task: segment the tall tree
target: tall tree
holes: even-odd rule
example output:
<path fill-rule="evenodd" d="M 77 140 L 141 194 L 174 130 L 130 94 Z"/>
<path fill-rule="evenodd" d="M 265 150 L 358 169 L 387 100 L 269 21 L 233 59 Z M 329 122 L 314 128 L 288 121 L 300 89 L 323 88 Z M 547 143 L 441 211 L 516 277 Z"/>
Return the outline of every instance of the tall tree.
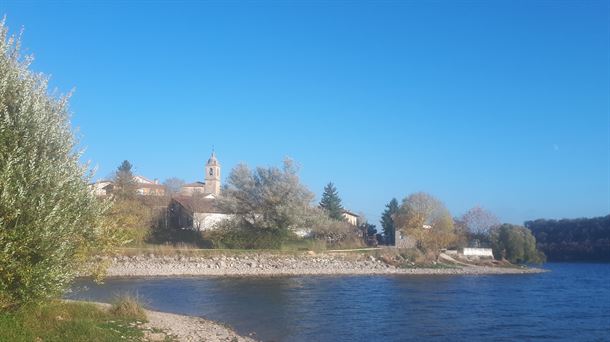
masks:
<path fill-rule="evenodd" d="M 9 36 L 4 20 L 0 20 L 0 312 L 3 308 L 42 300 L 62 294 L 79 271 L 88 264 L 86 258 L 94 248 L 102 253 L 108 237 L 102 215 L 105 205 L 98 201 L 87 186 L 88 178 L 87 168 L 79 163 L 80 154 L 70 125 L 68 104 L 69 96 L 58 97 L 47 94 L 48 78 L 42 74 L 28 70 L 32 58 L 21 58 L 19 49 L 21 39 Z"/>
<path fill-rule="evenodd" d="M 342 206 L 341 199 L 336 188 L 332 182 L 330 182 L 325 186 L 324 191 L 320 203 L 320 207 L 324 209 L 328 214 L 332 218 L 336 220 L 345 220 L 343 215 L 344 209 Z"/>
<path fill-rule="evenodd" d="M 125 160 L 118 167 L 114 177 L 114 188 L 113 192 L 117 198 L 122 199 L 130 199 L 136 196 L 136 181 L 133 174 L 132 169 L 132 165 L 129 161 Z"/>
<path fill-rule="evenodd" d="M 386 208 L 381 217 L 381 224 L 383 231 L 384 239 L 386 244 L 393 245 L 395 244 L 395 231 L 394 216 L 398 211 L 399 207 L 398 202 L 394 197 L 386 206 Z"/>
<path fill-rule="evenodd" d="M 404 199 L 402 204 L 396 216 L 396 229 L 401 229 L 403 232 L 412 237 L 417 241 L 418 245 L 423 251 L 433 253 L 438 257 L 441 248 L 447 247 L 455 241 L 456 237 L 453 224 L 453 220 L 448 210 L 443 203 L 427 193 L 420 192 L 411 195 Z"/>

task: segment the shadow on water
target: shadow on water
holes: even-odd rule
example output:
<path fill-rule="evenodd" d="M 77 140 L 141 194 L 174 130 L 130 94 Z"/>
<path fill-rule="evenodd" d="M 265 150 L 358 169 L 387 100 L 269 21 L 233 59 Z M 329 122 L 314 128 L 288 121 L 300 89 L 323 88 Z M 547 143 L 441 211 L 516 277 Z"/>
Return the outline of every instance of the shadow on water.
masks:
<path fill-rule="evenodd" d="M 218 277 L 111 279 L 101 286 L 85 281 L 78 282 L 68 297 L 109 302 L 116 293 L 131 292 L 143 297 L 152 309 L 188 315 L 201 316 L 229 324 L 242 334 L 256 332 L 256 337 L 265 341 L 368 341 L 473 340 L 477 341 L 552 340 L 610 340 L 610 309 L 606 306 L 610 301 L 610 264 L 548 264 L 553 272 L 531 275 L 462 276 L 372 276 L 326 277 L 238 278 L 222 278 Z"/>

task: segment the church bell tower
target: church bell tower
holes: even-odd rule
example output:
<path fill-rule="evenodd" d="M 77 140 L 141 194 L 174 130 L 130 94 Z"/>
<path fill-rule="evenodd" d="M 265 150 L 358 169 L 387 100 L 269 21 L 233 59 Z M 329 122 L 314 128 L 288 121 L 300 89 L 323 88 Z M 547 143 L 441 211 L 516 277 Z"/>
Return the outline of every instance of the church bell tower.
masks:
<path fill-rule="evenodd" d="M 214 151 L 213 151 L 205 166 L 205 193 L 212 194 L 219 197 L 221 186 L 221 166 L 217 159 Z"/>

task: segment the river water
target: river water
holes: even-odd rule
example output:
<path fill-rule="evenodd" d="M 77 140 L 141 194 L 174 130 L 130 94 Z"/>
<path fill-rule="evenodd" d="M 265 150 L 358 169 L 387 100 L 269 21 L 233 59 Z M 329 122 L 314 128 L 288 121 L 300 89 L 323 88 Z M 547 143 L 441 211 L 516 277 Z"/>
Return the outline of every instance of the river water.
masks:
<path fill-rule="evenodd" d="M 558 263 L 545 265 L 551 272 L 540 274 L 518 275 L 456 276 L 309 276 L 270 278 L 228 278 L 210 277 L 109 279 L 103 286 L 80 280 L 67 297 L 99 301 L 109 301 L 120 293 L 137 294 L 151 309 L 202 317 L 227 323 L 243 336 L 255 331 L 255 338 L 264 341 L 524 341 L 532 340 L 567 341 L 610 341 L 610 264 L 583 264 Z"/>

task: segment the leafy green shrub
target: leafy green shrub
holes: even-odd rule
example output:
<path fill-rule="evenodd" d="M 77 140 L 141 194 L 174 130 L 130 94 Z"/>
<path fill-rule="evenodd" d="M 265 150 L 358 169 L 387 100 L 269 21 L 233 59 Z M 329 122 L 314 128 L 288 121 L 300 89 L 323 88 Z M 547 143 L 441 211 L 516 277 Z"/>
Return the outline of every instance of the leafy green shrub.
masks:
<path fill-rule="evenodd" d="M 47 78 L 28 69 L 31 58 L 22 59 L 19 55 L 20 40 L 8 36 L 8 31 L 3 20 L 0 24 L 0 307 L 13 306 L 59 295 L 68 286 L 93 247 L 102 249 L 113 239 L 105 232 L 101 216 L 104 207 L 88 189 L 86 168 L 78 163 L 79 154 L 75 152 L 76 142 L 70 127 L 67 97 L 56 98 L 47 94 Z"/>

